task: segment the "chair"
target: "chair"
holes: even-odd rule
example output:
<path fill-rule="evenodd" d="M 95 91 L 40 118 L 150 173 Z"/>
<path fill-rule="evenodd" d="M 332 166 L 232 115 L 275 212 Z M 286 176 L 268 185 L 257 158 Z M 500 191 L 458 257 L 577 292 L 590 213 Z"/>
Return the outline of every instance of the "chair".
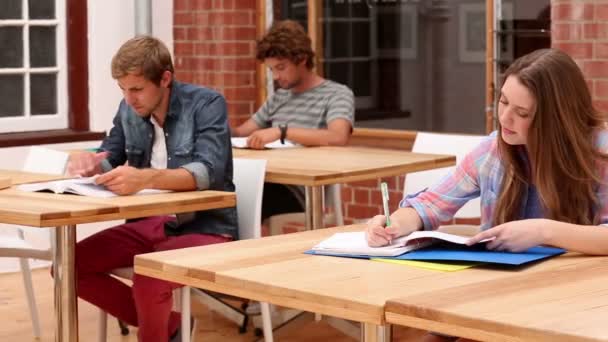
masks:
<path fill-rule="evenodd" d="M 233 179 L 236 189 L 238 222 L 240 239 L 249 239 L 261 237 L 261 202 L 266 164 L 266 160 L 259 160 L 235 158 L 233 162 L 234 168 L 234 175 Z M 227 315 L 229 319 L 237 321 L 241 320 L 246 325 L 246 314 L 234 309 L 215 296 L 205 291 L 185 286 L 174 293 L 174 298 L 180 298 L 182 317 L 190 317 L 191 294 L 206 305 Z M 266 342 L 272 341 L 272 326 L 270 318 L 270 307 L 268 303 L 260 303 L 263 322 L 263 330 Z M 106 342 L 107 314 L 100 310 L 99 327 L 99 342 Z M 122 268 L 110 271 L 112 275 L 125 279 L 132 279 L 133 273 L 133 268 Z M 182 318 L 182 332 L 190 331 L 190 320 Z M 128 334 L 128 330 L 120 320 L 119 322 L 123 335 Z M 190 341 L 190 335 L 182 333 L 182 342 Z M 176 292 L 180 293 L 179 297 Z"/>
<path fill-rule="evenodd" d="M 485 136 L 446 134 L 436 133 L 418 132 L 411 152 L 420 153 L 443 154 L 455 155 L 457 164 L 463 160 L 467 153 L 474 149 L 482 140 Z M 431 186 L 440 180 L 449 170 L 454 169 L 454 166 L 426 171 L 421 171 L 407 174 L 404 186 L 404 194 L 412 194 Z M 480 218 L 480 199 L 478 198 L 467 202 L 453 217 L 462 219 L 467 218 Z"/>
<path fill-rule="evenodd" d="M 52 249 L 44 249 L 36 248 L 26 241 L 23 229 L 16 226 L 17 237 L 0 237 L 0 257 L 10 257 L 19 258 L 19 264 L 23 279 L 34 335 L 38 339 L 41 335 L 40 324 L 32 281 L 29 259 L 52 260 Z M 67 161 L 67 153 L 35 146 L 31 146 L 21 171 L 52 174 L 62 175 Z M 53 242 L 53 232 L 51 229 L 51 247 Z"/>
<path fill-rule="evenodd" d="M 333 215 L 328 215 L 324 216 L 324 223 L 326 227 L 331 222 L 336 226 L 343 226 L 344 224 L 341 194 L 341 188 L 340 184 L 333 184 L 324 187 L 324 195 L 323 197 L 325 205 L 322 207 L 333 207 Z M 286 224 L 295 222 L 300 223 L 303 225 L 305 220 L 305 215 L 301 212 L 294 213 L 287 213 L 275 215 L 272 216 L 267 219 L 270 235 L 276 235 L 281 234 L 281 230 Z"/>
<path fill-rule="evenodd" d="M 233 180 L 236 188 L 238 222 L 240 239 L 253 239 L 261 237 L 261 215 L 263 188 L 266 165 L 266 160 L 261 160 L 236 158 L 233 160 L 234 170 Z M 190 288 L 190 291 L 185 291 L 188 287 L 182 288 L 182 317 L 188 317 L 190 313 L 190 301 L 188 296 L 191 292 L 197 299 L 207 306 L 217 308 L 222 305 L 227 305 L 216 297 L 204 291 L 194 288 Z M 273 340 L 270 307 L 269 303 L 260 303 L 261 312 L 263 323 L 263 332 L 265 341 L 270 342 Z M 190 331 L 189 320 L 182 320 L 182 331 Z M 226 310 L 219 310 L 230 316 L 230 307 L 227 312 Z M 183 338 L 183 342 L 190 341 Z M 246 324 L 246 318 L 243 323 Z M 234 309 L 232 314 L 235 314 Z"/>

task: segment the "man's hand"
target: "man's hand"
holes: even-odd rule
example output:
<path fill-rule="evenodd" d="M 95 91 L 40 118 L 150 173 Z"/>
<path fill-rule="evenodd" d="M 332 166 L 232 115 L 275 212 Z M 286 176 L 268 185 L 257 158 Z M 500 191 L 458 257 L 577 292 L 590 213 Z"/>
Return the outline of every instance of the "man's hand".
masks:
<path fill-rule="evenodd" d="M 92 176 L 96 174 L 100 174 L 102 172 L 101 167 L 101 162 L 108 157 L 109 153 L 107 152 L 101 152 L 97 153 L 89 152 L 83 152 L 70 155 L 67 167 L 67 174 L 71 176 Z"/>
<path fill-rule="evenodd" d="M 508 222 L 483 231 L 470 238 L 466 245 L 472 245 L 484 239 L 493 238 L 493 240 L 487 243 L 486 247 L 491 250 L 517 252 L 521 252 L 528 249 L 545 243 L 546 239 L 545 229 L 547 220 L 541 219 L 528 219 L 526 220 L 521 220 Z"/>
<path fill-rule="evenodd" d="M 120 166 L 108 172 L 103 174 L 96 178 L 96 183 L 102 185 L 103 185 L 111 191 L 119 195 L 128 195 L 133 194 L 145 188 L 149 180 L 145 173 L 138 169 L 128 166 Z"/>
<path fill-rule="evenodd" d="M 248 147 L 255 149 L 264 149 L 265 144 L 269 143 L 278 139 L 280 139 L 281 134 L 278 126 L 269 128 L 258 130 L 254 132 L 248 137 L 247 141 Z"/>

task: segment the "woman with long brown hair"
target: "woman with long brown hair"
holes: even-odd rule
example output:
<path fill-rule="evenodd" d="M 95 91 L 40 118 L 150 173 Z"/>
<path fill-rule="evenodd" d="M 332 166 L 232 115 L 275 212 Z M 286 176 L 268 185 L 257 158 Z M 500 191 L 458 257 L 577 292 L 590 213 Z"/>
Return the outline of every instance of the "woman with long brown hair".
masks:
<path fill-rule="evenodd" d="M 406 196 L 391 217 L 391 226 L 385 227 L 385 217 L 379 214 L 370 220 L 367 227 L 367 239 L 370 246 L 382 246 L 397 237 L 422 229 L 430 230 L 451 219 L 456 211 L 472 198 L 481 197 L 481 232 L 469 240 L 470 245 L 486 238 L 494 238 L 486 247 L 496 250 L 521 251 L 537 245 L 550 245 L 587 254 L 608 255 L 608 227 L 600 226 L 608 223 L 608 133 L 604 116 L 593 108 L 591 96 L 581 71 L 573 60 L 565 53 L 552 49 L 542 49 L 517 59 L 506 72 L 498 104 L 499 127 L 472 151 L 465 158 L 454 170 L 433 187 L 419 193 Z"/>

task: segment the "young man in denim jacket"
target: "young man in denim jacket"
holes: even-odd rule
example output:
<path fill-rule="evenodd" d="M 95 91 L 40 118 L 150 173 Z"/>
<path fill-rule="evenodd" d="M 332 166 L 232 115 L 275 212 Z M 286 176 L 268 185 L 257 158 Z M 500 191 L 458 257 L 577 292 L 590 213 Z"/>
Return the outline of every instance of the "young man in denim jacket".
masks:
<path fill-rule="evenodd" d="M 118 51 L 112 61 L 112 73 L 123 93 L 124 98 L 113 121 L 113 128 L 104 140 L 98 153 L 82 153 L 71 157 L 67 171 L 74 175 L 90 176 L 100 174 L 96 181 L 119 195 L 132 194 L 144 188 L 163 189 L 178 191 L 208 189 L 234 192 L 231 147 L 225 100 L 221 95 L 209 89 L 173 80 L 173 65 L 169 51 L 161 41 L 146 35 L 128 40 Z M 171 291 L 180 285 L 135 274 L 132 288 L 108 275 L 109 270 L 133 265 L 133 258 L 137 254 L 224 242 L 237 239 L 236 208 L 203 211 L 181 215 L 145 218 L 101 231 L 78 243 L 76 249 L 76 271 L 79 296 L 128 324 L 139 327 L 139 341 L 166 341 L 177 333 L 180 322 L 180 314 L 171 311 Z"/>

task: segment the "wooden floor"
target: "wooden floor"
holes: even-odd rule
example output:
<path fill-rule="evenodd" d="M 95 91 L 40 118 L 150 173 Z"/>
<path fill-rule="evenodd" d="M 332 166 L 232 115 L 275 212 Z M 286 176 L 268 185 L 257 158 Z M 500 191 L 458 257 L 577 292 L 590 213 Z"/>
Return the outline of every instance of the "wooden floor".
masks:
<path fill-rule="evenodd" d="M 42 337 L 38 340 L 33 337 L 27 304 L 23 288 L 21 273 L 0 274 L 0 316 L 2 320 L 0 327 L 0 341 L 34 341 L 49 342 L 54 341 L 53 318 L 53 295 L 52 280 L 47 269 L 38 269 L 33 272 L 33 278 L 37 302 L 42 325 Z M 195 341 L 222 341 L 233 342 L 258 340 L 251 326 L 245 334 L 239 334 L 236 325 L 202 306 L 193 303 L 193 314 L 200 320 L 195 337 Z M 313 341 L 349 342 L 356 340 L 343 334 L 325 322 L 314 322 L 314 320 L 305 320 L 297 324 L 297 328 L 289 328 L 275 335 L 275 341 L 292 341 L 296 342 Z M 80 341 L 96 341 L 98 312 L 96 308 L 84 301 L 79 301 L 79 323 Z M 108 321 L 108 341 L 125 341 L 136 342 L 136 328 L 131 328 L 130 336 L 120 336 L 116 320 L 112 319 Z M 417 341 L 423 336 L 424 332 L 417 330 L 399 327 L 395 327 L 393 341 Z"/>

